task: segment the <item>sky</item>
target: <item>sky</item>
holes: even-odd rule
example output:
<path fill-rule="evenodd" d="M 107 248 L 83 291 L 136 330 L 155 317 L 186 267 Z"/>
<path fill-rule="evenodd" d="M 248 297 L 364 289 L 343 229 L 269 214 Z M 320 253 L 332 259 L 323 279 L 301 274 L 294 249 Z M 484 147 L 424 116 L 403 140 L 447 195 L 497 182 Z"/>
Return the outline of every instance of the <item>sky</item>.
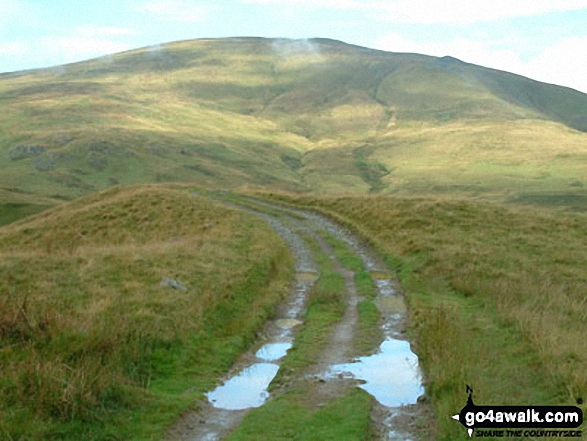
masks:
<path fill-rule="evenodd" d="M 467 62 L 520 74 L 537 80 L 573 88 L 587 93 L 587 0 L 218 0 L 214 1 L 184 0 L 103 0 L 96 2 L 61 0 L 0 0 L 0 73 L 59 65 L 146 46 L 187 39 L 250 36 L 303 39 L 317 37 L 330 38 L 362 46 L 394 52 L 411 52 L 439 56 L 449 55 Z"/>

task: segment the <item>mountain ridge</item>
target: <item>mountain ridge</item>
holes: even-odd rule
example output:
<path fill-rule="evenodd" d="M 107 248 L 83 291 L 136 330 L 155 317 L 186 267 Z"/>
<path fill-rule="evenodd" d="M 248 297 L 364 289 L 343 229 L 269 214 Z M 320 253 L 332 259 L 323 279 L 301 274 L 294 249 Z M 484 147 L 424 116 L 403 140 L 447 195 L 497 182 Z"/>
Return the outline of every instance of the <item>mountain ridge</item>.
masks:
<path fill-rule="evenodd" d="M 513 74 L 470 64 L 450 57 L 385 52 L 328 39 L 293 40 L 243 37 L 238 38 L 189 40 L 147 47 L 73 64 L 0 76 L 0 105 L 5 110 L 0 118 L 0 167 L 6 179 L 0 178 L 0 187 L 71 198 L 115 184 L 169 181 L 192 181 L 205 187 L 232 188 L 247 184 L 317 192 L 429 191 L 448 186 L 472 186 L 482 193 L 487 179 L 495 179 L 495 163 L 503 164 L 503 157 L 488 157 L 488 149 L 501 151 L 506 143 L 519 153 L 518 161 L 524 163 L 521 187 L 499 172 L 498 191 L 508 193 L 515 187 L 532 189 L 535 178 L 553 163 L 558 177 L 561 170 L 570 171 L 570 183 L 585 178 L 574 166 L 585 154 L 582 135 L 587 129 L 587 95 L 561 86 L 550 85 Z M 477 170 L 471 180 L 452 177 L 446 182 L 420 175 L 423 160 L 429 170 L 437 161 L 459 162 L 458 152 Z M 527 143 L 535 144 L 540 161 L 527 153 Z M 446 146 L 443 159 L 434 150 L 439 143 Z M 570 158 L 562 160 L 556 154 L 570 154 Z M 425 189 L 413 182 L 426 181 Z M 491 162 L 489 174 L 483 162 Z M 532 138 L 531 131 L 542 133 Z M 459 132 L 458 140 L 450 133 Z"/>

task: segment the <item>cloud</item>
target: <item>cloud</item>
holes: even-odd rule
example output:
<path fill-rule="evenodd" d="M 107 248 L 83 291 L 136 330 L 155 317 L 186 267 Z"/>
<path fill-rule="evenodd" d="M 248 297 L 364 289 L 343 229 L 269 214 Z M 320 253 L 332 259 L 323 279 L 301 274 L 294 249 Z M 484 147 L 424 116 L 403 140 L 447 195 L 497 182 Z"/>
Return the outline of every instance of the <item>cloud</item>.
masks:
<path fill-rule="evenodd" d="M 391 34 L 375 42 L 375 48 L 395 52 L 406 52 L 423 54 L 441 57 L 449 55 L 467 62 L 507 70 L 506 67 L 514 67 L 518 68 L 521 62 L 519 54 L 511 50 L 501 49 L 501 42 L 496 41 L 457 39 L 451 41 L 439 42 L 421 42 L 410 39 L 398 34 Z"/>
<path fill-rule="evenodd" d="M 312 8 L 321 8 L 344 9 L 358 9 L 367 8 L 374 2 L 366 2 L 358 0 L 290 0 L 286 1 L 280 0 L 242 0 L 242 3 L 267 5 L 292 6 L 300 6 Z"/>
<path fill-rule="evenodd" d="M 309 59 L 315 62 L 320 61 L 323 59 L 321 55 L 319 46 L 307 39 L 291 40 L 285 40 L 277 39 L 272 42 L 272 49 L 284 59 L 288 59 L 302 55 L 307 57 L 310 56 Z"/>
<path fill-rule="evenodd" d="M 5 0 L 1 2 L 0 3 L 0 13 L 2 17 L 5 17 L 13 14 L 17 11 L 19 10 L 19 2 L 15 0 Z"/>
<path fill-rule="evenodd" d="M 167 21 L 180 22 L 201 22 L 208 18 L 211 12 L 211 8 L 208 6 L 196 5 L 187 1 L 169 0 L 162 0 L 158 1 L 153 1 L 143 4 L 139 9 L 140 12 L 147 13 L 155 16 L 160 19 Z"/>
<path fill-rule="evenodd" d="M 437 56 L 444 56 L 449 55 L 470 63 L 515 73 L 537 80 L 573 88 L 587 93 L 587 59 L 584 55 L 587 47 L 587 36 L 570 38 L 559 42 L 552 46 L 545 49 L 539 54 L 533 58 L 524 60 L 519 53 L 511 49 L 503 49 L 503 42 L 460 39 L 443 42 L 418 42 L 397 34 L 391 34 L 375 42 L 375 48 L 395 52 L 409 52 Z"/>
<path fill-rule="evenodd" d="M 386 1 L 376 0 L 290 0 L 286 2 L 282 0 L 240 0 L 245 3 L 270 5 L 269 4 L 294 6 L 310 8 L 353 9 L 362 12 L 370 18 L 401 24 L 468 24 L 510 18 L 545 14 L 547 13 L 587 9 L 587 0 L 566 0 L 562 1 L 542 0 L 452 0 L 390 0 Z"/>

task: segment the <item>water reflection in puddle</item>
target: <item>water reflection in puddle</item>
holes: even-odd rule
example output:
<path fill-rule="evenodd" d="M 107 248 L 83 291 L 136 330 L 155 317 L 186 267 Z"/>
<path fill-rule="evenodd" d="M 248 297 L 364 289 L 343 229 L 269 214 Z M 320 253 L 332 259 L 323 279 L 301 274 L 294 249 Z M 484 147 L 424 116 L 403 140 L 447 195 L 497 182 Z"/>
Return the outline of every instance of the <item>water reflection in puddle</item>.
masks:
<path fill-rule="evenodd" d="M 292 346 L 292 342 L 282 342 L 280 343 L 272 343 L 266 344 L 259 349 L 256 353 L 256 357 L 263 360 L 268 361 L 275 361 L 285 356 L 287 352 Z"/>
<path fill-rule="evenodd" d="M 269 395 L 267 388 L 270 383 L 276 375 L 279 368 L 276 364 L 270 363 L 257 363 L 245 369 L 235 376 L 229 379 L 225 384 L 206 394 L 209 401 L 216 408 L 231 410 L 236 410 L 259 407 L 265 402 Z"/>
<path fill-rule="evenodd" d="M 334 375 L 349 373 L 356 379 L 366 381 L 360 387 L 369 393 L 381 404 L 388 407 L 392 407 L 415 404 L 419 396 L 423 394 L 424 390 L 421 383 L 421 376 L 418 366 L 418 357 L 411 351 L 409 343 L 405 341 L 388 338 L 380 345 L 380 352 L 368 357 L 362 357 L 351 363 L 335 365 L 331 367 L 331 371 Z"/>
<path fill-rule="evenodd" d="M 391 296 L 395 294 L 395 290 L 394 290 L 390 279 L 378 279 L 374 277 L 373 276 L 373 271 L 371 274 L 374 279 L 380 296 Z"/>

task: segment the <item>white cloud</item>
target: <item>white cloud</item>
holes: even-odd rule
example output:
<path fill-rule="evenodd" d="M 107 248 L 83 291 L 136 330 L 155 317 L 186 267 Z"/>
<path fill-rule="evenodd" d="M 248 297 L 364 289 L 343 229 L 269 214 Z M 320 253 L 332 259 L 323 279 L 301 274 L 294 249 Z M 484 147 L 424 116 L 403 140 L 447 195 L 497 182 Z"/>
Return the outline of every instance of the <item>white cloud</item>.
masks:
<path fill-rule="evenodd" d="M 374 46 L 379 49 L 395 52 L 410 52 L 436 56 L 444 56 L 449 55 L 467 62 L 519 74 L 536 80 L 570 87 L 587 93 L 587 41 L 587 37 L 576 37 L 561 41 L 555 45 L 545 49 L 538 56 L 524 61 L 519 53 L 511 49 L 503 49 L 502 42 L 460 39 L 444 42 L 419 42 L 409 39 L 397 34 L 391 34 L 377 41 Z"/>
<path fill-rule="evenodd" d="M 353 9 L 361 11 L 371 18 L 397 23 L 410 24 L 468 24 L 507 18 L 545 14 L 551 12 L 579 10 L 587 8 L 587 0 L 474 0 L 390 0 L 386 1 L 374 0 L 240 0 L 245 3 L 285 5 L 289 6 L 294 5 L 311 8 Z"/>
<path fill-rule="evenodd" d="M 12 14 L 16 10 L 18 10 L 18 2 L 14 0 L 5 0 L 1 2 L 0 3 L 0 14 L 2 14 L 2 16 L 6 16 Z"/>
<path fill-rule="evenodd" d="M 133 36 L 136 34 L 132 29 L 116 27 L 105 27 L 89 24 L 77 27 L 62 35 L 49 35 L 40 38 L 35 45 L 35 52 L 37 52 L 37 58 L 51 60 L 51 64 L 66 63 L 78 61 L 85 59 L 117 53 L 131 49 L 134 45 L 125 41 L 124 37 Z"/>
<path fill-rule="evenodd" d="M 196 5 L 187 1 L 171 0 L 162 0 L 158 1 L 153 1 L 143 4 L 138 11 L 157 16 L 159 18 L 166 21 L 183 22 L 200 22 L 208 18 L 211 12 L 211 8 L 208 6 Z"/>

